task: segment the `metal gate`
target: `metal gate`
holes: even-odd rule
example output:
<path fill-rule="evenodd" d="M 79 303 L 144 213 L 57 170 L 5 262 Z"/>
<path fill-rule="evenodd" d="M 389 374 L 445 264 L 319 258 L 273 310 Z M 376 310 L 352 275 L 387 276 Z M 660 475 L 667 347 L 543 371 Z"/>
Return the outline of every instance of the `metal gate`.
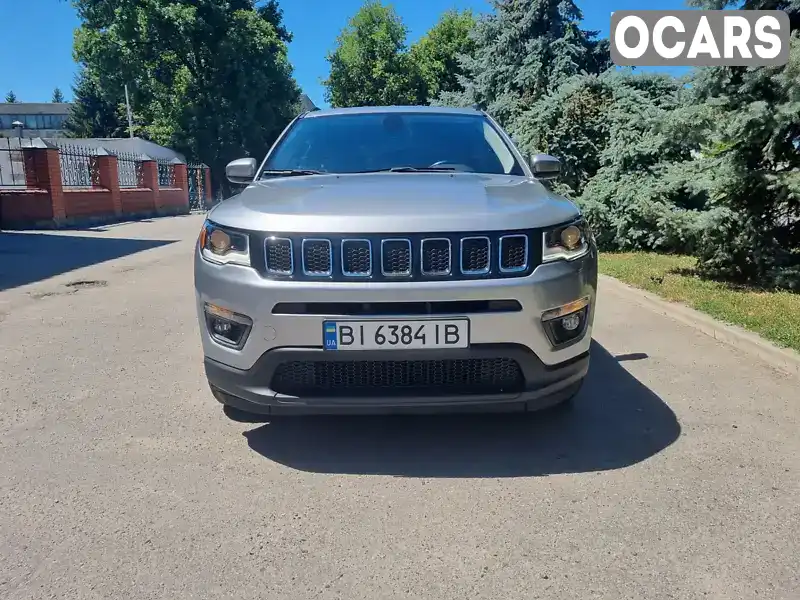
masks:
<path fill-rule="evenodd" d="M 206 205 L 206 198 L 208 194 L 206 187 L 206 171 L 207 167 L 203 164 L 188 164 L 187 167 L 189 198 L 189 206 L 191 211 L 206 211 L 208 207 Z"/>

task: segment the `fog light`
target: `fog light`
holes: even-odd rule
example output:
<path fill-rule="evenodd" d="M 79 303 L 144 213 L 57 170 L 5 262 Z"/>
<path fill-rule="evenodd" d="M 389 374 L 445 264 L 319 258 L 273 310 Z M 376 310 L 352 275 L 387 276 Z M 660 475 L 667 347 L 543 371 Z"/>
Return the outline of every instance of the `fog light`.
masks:
<path fill-rule="evenodd" d="M 561 319 L 561 324 L 564 329 L 571 332 L 575 330 L 580 326 L 581 322 L 581 317 L 580 313 L 574 313 Z"/>
<path fill-rule="evenodd" d="M 589 296 L 547 311 L 542 316 L 543 326 L 552 346 L 560 346 L 579 339 L 585 331 L 589 308 Z"/>
<path fill-rule="evenodd" d="M 205 311 L 206 323 L 209 333 L 214 340 L 223 345 L 237 349 L 242 348 L 252 327 L 252 320 L 246 316 L 212 304 L 205 303 Z"/>
<path fill-rule="evenodd" d="M 225 321 L 216 318 L 212 318 L 212 326 L 214 331 L 218 334 L 224 336 L 228 335 L 231 331 L 232 327 L 230 322 Z"/>

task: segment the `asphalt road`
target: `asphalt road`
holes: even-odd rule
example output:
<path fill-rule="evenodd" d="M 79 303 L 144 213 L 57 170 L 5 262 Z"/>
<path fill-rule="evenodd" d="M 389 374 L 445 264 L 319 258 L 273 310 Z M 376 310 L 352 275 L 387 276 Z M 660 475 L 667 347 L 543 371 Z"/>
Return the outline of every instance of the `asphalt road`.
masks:
<path fill-rule="evenodd" d="M 342 598 L 489 599 L 798 599 L 800 591 L 800 384 L 762 363 L 601 288 L 590 377 L 572 413 L 526 418 L 515 416 L 308 419 L 272 424 L 238 422 L 227 418 L 204 384 L 192 289 L 191 253 L 201 215 L 57 234 L 0 234 L 0 599 Z"/>

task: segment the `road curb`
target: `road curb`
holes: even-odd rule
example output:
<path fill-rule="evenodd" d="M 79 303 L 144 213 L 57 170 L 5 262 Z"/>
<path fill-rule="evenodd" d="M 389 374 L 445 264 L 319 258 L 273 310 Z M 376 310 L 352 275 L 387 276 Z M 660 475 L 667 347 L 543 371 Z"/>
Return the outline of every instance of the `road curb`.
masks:
<path fill-rule="evenodd" d="M 613 290 L 647 308 L 698 330 L 723 343 L 757 356 L 775 368 L 800 378 L 800 354 L 792 350 L 780 348 L 753 333 L 736 326 L 724 323 L 682 304 L 665 300 L 649 292 L 629 285 L 609 276 L 600 274 L 599 278 L 602 286 Z"/>

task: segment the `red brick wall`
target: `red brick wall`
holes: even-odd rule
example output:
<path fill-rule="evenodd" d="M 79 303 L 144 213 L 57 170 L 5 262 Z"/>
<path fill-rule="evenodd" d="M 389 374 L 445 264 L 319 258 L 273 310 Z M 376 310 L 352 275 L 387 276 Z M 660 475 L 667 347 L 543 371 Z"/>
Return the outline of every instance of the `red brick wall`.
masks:
<path fill-rule="evenodd" d="M 143 161 L 139 188 L 119 188 L 116 157 L 109 155 L 96 156 L 96 175 L 90 188 L 64 188 L 61 179 L 59 152 L 56 148 L 32 148 L 24 150 L 27 188 L 0 190 L 0 216 L 4 225 L 57 226 L 71 220 L 97 217 L 101 219 L 129 214 L 171 214 L 189 211 L 187 165 L 175 164 L 174 187 L 159 189 L 157 165 L 155 161 Z"/>
<path fill-rule="evenodd" d="M 188 208 L 189 203 L 188 190 L 188 175 L 187 166 L 183 164 L 176 164 L 174 167 L 174 187 L 159 187 L 157 200 L 158 206 L 163 208 L 182 207 Z"/>
<path fill-rule="evenodd" d="M 124 214 L 150 212 L 155 210 L 154 196 L 152 190 L 141 188 L 125 188 L 120 190 L 120 195 L 123 215 Z"/>
<path fill-rule="evenodd" d="M 96 188 L 94 189 L 65 189 L 63 193 L 65 209 L 67 218 L 83 217 L 88 216 L 106 216 L 115 214 L 115 209 L 112 194 L 108 189 Z"/>
<path fill-rule="evenodd" d="M 185 206 L 188 207 L 188 193 L 181 189 L 175 188 L 160 188 L 159 193 L 159 199 L 161 207 L 181 207 Z"/>
<path fill-rule="evenodd" d="M 16 190 L 12 191 L 4 190 L 0 193 L 0 216 L 4 222 L 23 221 L 41 221 L 53 219 L 52 205 L 49 194 L 44 190 Z"/>

